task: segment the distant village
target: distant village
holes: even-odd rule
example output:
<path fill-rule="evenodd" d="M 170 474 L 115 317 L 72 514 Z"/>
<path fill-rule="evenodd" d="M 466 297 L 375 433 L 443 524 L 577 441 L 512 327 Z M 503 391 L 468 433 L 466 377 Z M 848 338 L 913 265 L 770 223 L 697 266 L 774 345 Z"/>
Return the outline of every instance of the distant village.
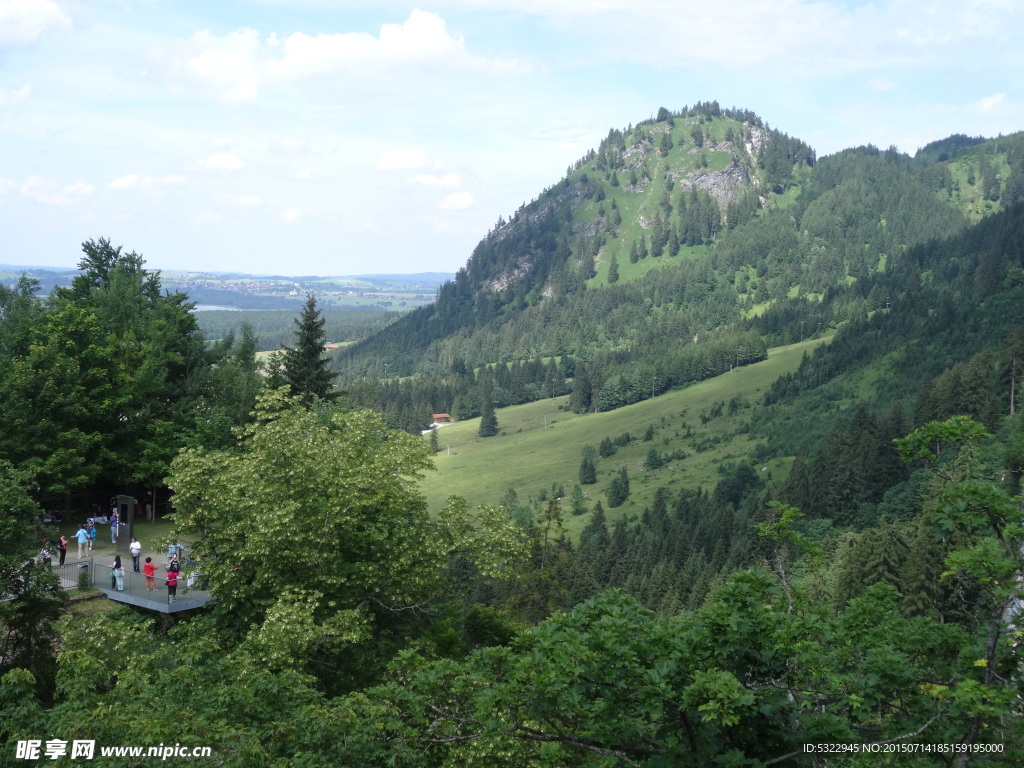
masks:
<path fill-rule="evenodd" d="M 226 303 L 235 308 L 249 307 L 263 309 L 288 307 L 292 299 L 300 299 L 309 294 L 316 295 L 323 305 L 351 306 L 355 307 L 373 305 L 387 309 L 411 309 L 434 301 L 438 287 L 451 275 L 436 273 L 425 275 L 394 275 L 305 277 L 161 271 L 161 279 L 165 288 L 186 293 L 201 305 Z M 38 281 L 41 294 L 47 294 L 56 286 L 69 286 L 77 271 L 73 269 L 22 268 L 0 264 L 0 283 L 13 289 L 22 273 Z M 229 296 L 254 298 L 253 303 L 228 299 Z M 268 306 L 266 301 L 278 302 Z"/>

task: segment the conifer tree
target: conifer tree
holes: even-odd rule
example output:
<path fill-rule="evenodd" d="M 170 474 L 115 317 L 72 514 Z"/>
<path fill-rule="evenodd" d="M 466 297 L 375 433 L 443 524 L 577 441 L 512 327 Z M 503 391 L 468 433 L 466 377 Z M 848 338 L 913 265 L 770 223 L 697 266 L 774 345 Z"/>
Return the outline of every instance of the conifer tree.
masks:
<path fill-rule="evenodd" d="M 581 485 L 577 484 L 573 486 L 571 497 L 572 511 L 575 516 L 583 515 L 587 513 L 586 498 L 584 493 L 583 493 Z"/>
<path fill-rule="evenodd" d="M 324 349 L 327 339 L 324 329 L 325 321 L 316 305 L 316 297 L 309 293 L 299 318 L 295 320 L 296 328 L 295 332 L 296 340 L 294 347 L 285 346 L 283 356 L 283 373 L 293 395 L 300 397 L 303 404 L 308 406 L 314 398 L 331 401 L 338 395 L 334 390 L 334 380 L 339 374 L 328 369 L 328 361 L 324 356 Z"/>
<path fill-rule="evenodd" d="M 628 474 L 626 468 L 623 466 L 620 471 L 612 481 L 607 491 L 607 498 L 609 506 L 613 508 L 620 506 L 629 496 L 630 490 Z"/>
<path fill-rule="evenodd" d="M 478 431 L 479 437 L 489 437 L 498 434 L 498 422 L 489 388 L 485 388 L 481 394 L 481 421 Z"/>
<path fill-rule="evenodd" d="M 608 283 L 611 284 L 618 282 L 619 278 L 618 264 L 614 254 L 611 258 L 609 265 L 608 279 Z"/>

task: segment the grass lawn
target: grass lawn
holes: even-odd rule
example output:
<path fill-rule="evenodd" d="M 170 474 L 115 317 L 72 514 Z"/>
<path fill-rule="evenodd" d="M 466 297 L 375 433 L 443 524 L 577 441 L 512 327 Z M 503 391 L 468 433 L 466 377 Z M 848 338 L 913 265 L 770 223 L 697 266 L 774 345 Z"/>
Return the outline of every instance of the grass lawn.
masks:
<path fill-rule="evenodd" d="M 569 412 L 567 396 L 498 410 L 499 436 L 485 438 L 478 437 L 479 418 L 455 423 L 438 430 L 439 453 L 435 458 L 436 472 L 429 472 L 420 487 L 435 512 L 450 494 L 462 496 L 472 505 L 496 504 L 508 488 L 514 488 L 522 504 L 536 498 L 555 483 L 562 485 L 568 497 L 577 480 L 582 448 L 629 432 L 633 440 L 610 458 L 597 458 L 597 484 L 582 486 L 590 504 L 600 498 L 611 520 L 641 513 L 660 485 L 674 489 L 711 487 L 718 481 L 720 465 L 747 460 L 755 443 L 741 430 L 769 385 L 782 374 L 796 369 L 804 352 L 828 339 L 824 338 L 772 349 L 767 360 L 659 397 L 605 413 L 580 415 Z M 631 478 L 631 495 L 623 506 L 609 510 L 604 491 L 623 465 Z M 688 455 L 653 471 L 645 469 L 644 461 L 651 447 L 663 455 L 682 450 Z M 737 411 L 702 422 L 701 414 L 709 415 L 716 401 L 727 403 L 734 398 L 748 403 Z M 572 517 L 568 500 L 563 505 L 570 534 L 577 534 L 586 523 L 587 516 Z M 788 464 L 774 461 L 765 472 L 786 472 Z M 642 438 L 649 425 L 654 425 L 654 440 L 645 443 Z"/>

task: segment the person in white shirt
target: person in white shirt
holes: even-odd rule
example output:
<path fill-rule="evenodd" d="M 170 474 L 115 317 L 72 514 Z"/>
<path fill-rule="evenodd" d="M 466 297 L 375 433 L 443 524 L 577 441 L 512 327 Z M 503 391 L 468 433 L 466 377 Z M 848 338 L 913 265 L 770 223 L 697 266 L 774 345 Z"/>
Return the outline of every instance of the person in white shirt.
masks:
<path fill-rule="evenodd" d="M 129 550 L 132 557 L 133 565 L 133 570 L 136 574 L 140 572 L 140 556 L 142 548 L 141 545 L 136 538 L 132 537 L 131 542 L 129 546 Z"/>

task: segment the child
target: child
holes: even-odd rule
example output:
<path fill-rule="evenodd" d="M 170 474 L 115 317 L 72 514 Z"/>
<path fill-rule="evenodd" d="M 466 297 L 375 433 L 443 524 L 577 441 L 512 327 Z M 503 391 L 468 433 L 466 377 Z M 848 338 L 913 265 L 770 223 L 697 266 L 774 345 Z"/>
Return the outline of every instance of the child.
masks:
<path fill-rule="evenodd" d="M 147 591 L 151 591 L 155 589 L 155 575 L 157 567 L 152 561 L 152 557 L 147 557 L 143 567 L 145 578 Z"/>

